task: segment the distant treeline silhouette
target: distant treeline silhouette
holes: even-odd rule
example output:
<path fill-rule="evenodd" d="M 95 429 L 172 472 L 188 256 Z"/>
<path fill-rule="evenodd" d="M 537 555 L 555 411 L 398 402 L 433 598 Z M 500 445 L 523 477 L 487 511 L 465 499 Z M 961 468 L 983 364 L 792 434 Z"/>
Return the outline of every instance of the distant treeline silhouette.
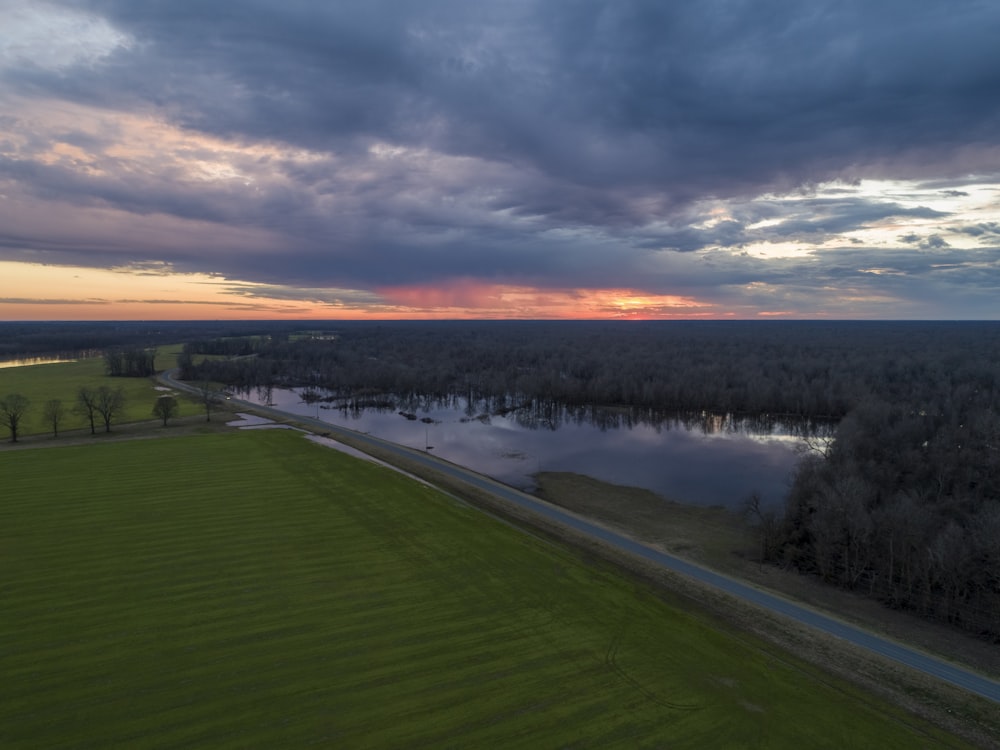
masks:
<path fill-rule="evenodd" d="M 134 346 L 130 347 L 122 347 L 116 346 L 105 350 L 104 357 L 107 374 L 113 377 L 148 377 L 156 374 L 155 361 L 157 349 Z"/>
<path fill-rule="evenodd" d="M 191 344 L 187 354 L 257 355 L 253 361 L 206 361 L 195 374 L 190 358 L 181 361 L 185 375 L 200 377 L 210 372 L 223 382 L 248 386 L 289 384 L 327 388 L 339 393 L 370 392 L 435 395 L 508 396 L 551 399 L 567 404 L 637 406 L 673 411 L 707 410 L 721 412 L 789 414 L 806 417 L 841 417 L 872 392 L 894 396 L 897 378 L 923 375 L 910 369 L 932 366 L 924 360 L 929 334 L 955 358 L 964 359 L 966 350 L 974 353 L 977 334 L 955 335 L 962 326 L 873 323 L 681 323 L 521 322 L 467 323 L 343 324 L 326 338 L 280 335 L 206 340 Z"/>
<path fill-rule="evenodd" d="M 62 321 L 58 322 L 0 322 L 0 361 L 19 358 L 94 355 L 113 347 L 150 347 L 201 338 L 244 335 L 278 329 L 285 330 L 287 323 L 260 322 L 178 321 Z"/>

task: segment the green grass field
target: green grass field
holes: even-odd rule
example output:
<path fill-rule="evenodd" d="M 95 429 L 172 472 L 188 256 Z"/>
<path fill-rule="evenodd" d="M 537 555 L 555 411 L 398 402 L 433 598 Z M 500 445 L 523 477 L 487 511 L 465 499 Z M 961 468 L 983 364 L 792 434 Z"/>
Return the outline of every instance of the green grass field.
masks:
<path fill-rule="evenodd" d="M 0 748 L 208 747 L 441 747 L 899 748 L 964 746 L 921 722 L 742 634 L 727 632 L 607 568 L 585 563 L 573 552 L 543 542 L 398 474 L 309 443 L 297 432 L 261 431 L 0 452 Z"/>
<path fill-rule="evenodd" d="M 51 433 L 51 426 L 44 418 L 44 404 L 51 399 L 61 399 L 67 412 L 59 427 L 59 432 L 90 427 L 84 417 L 74 412 L 78 390 L 82 386 L 98 387 L 104 384 L 113 388 L 123 387 L 126 395 L 126 407 L 119 423 L 154 419 L 152 409 L 159 392 L 155 389 L 156 383 L 150 378 L 107 377 L 103 356 L 66 363 L 44 364 L 0 369 L 0 398 L 12 393 L 20 393 L 28 398 L 31 403 L 20 430 L 22 436 Z M 162 349 L 157 358 L 158 368 L 173 366 L 174 356 L 164 356 Z M 183 402 L 181 414 L 195 413 L 198 406 Z M 9 433 L 5 427 L 0 427 L 0 440 L 9 439 Z M 97 427 L 103 431 L 103 423 Z"/>

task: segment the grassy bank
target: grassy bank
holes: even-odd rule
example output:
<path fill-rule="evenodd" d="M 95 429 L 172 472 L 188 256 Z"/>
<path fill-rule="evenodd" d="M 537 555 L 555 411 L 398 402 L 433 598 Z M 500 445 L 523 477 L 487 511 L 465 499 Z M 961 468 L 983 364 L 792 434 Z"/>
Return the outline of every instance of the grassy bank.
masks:
<path fill-rule="evenodd" d="M 0 659 L 0 744 L 5 747 L 208 746 L 502 747 L 891 747 L 962 746 L 933 728 L 746 635 L 724 631 L 608 567 L 584 563 L 577 554 L 519 532 L 403 476 L 311 444 L 295 433 L 270 431 L 0 452 L 3 500 L 0 504 L 0 587 L 4 593 Z"/>

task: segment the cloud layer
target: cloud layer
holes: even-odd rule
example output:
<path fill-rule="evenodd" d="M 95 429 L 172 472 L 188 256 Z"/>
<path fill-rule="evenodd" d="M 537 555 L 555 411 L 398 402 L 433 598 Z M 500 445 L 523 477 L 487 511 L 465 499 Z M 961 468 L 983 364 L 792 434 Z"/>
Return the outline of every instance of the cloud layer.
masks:
<path fill-rule="evenodd" d="M 510 0 L 471 4 L 460 0 L 327 2 L 80 1 L 9 7 L 12 32 L 0 53 L 0 259 L 100 267 L 149 262 L 269 288 L 278 300 L 303 288 L 339 290 L 390 305 L 516 315 L 524 296 L 496 302 L 512 290 L 630 290 L 634 298 L 689 299 L 700 316 L 780 314 L 846 317 L 997 317 L 989 296 L 1000 292 L 1000 142 L 1000 6 L 982 2 L 809 2 L 711 0 L 697 3 Z M 649 302 L 649 315 L 676 315 L 676 305 Z"/>

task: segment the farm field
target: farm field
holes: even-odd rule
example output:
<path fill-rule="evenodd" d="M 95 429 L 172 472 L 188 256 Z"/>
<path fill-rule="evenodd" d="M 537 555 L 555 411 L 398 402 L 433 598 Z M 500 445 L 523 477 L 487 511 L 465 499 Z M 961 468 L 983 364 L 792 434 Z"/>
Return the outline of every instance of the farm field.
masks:
<path fill-rule="evenodd" d="M 289 431 L 245 431 L 237 433 L 0 452 L 0 585 L 4 605 L 0 637 L 0 747 L 222 747 L 319 745 L 350 747 L 962 747 L 955 739 L 744 634 L 729 631 L 605 567 L 584 562 L 575 552 L 541 541 L 394 472 L 315 445 Z"/>
<path fill-rule="evenodd" d="M 22 437 L 51 433 L 51 426 L 44 418 L 44 404 L 51 399 L 61 399 L 66 413 L 59 426 L 59 432 L 87 428 L 89 432 L 89 424 L 83 415 L 74 411 L 78 390 L 81 386 L 96 387 L 104 385 L 114 388 L 123 387 L 125 394 L 125 410 L 114 424 L 154 419 L 152 409 L 159 392 L 155 389 L 156 383 L 150 378 L 111 377 L 107 375 L 103 356 L 68 362 L 32 365 L 0 369 L 0 397 L 13 393 L 19 393 L 27 397 L 31 403 L 20 430 Z M 161 349 L 157 359 L 161 366 L 173 362 L 173 356 L 166 356 Z M 198 407 L 184 403 L 181 414 L 189 414 L 196 411 Z M 10 439 L 5 427 L 0 427 L 0 440 Z M 97 429 L 103 432 L 104 428 L 101 423 Z"/>

